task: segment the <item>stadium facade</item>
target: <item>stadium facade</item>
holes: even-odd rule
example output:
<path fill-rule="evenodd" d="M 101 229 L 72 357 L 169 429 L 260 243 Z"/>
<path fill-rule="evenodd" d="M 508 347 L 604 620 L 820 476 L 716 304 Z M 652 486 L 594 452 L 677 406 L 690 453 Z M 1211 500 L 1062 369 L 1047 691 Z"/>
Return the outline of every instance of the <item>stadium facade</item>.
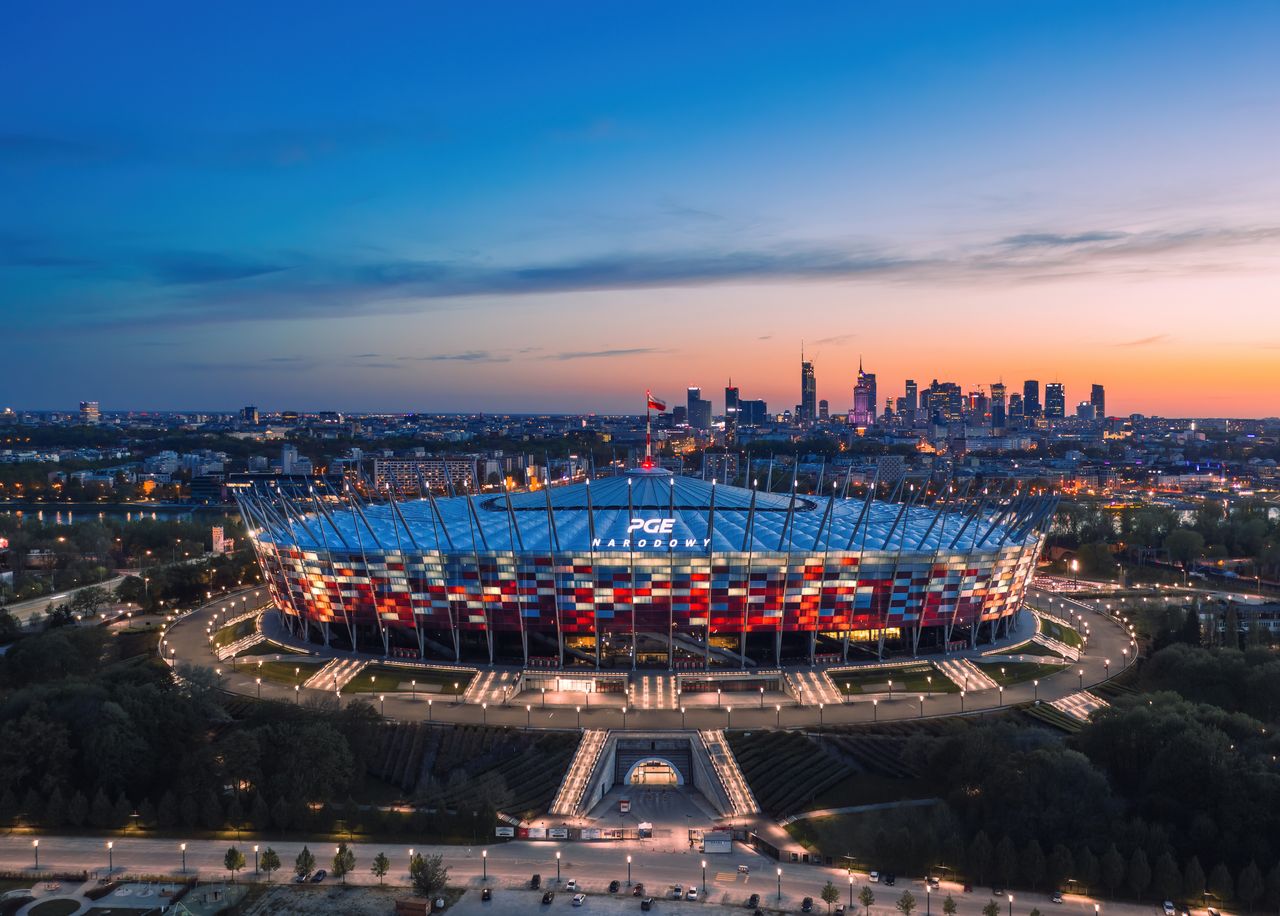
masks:
<path fill-rule="evenodd" d="M 387 653 L 453 660 L 541 665 L 697 667 L 712 663 L 743 667 L 825 656 L 963 644 L 994 636 L 1019 608 L 1053 514 L 1054 498 L 1045 494 L 965 492 L 905 478 L 882 500 L 873 486 L 865 498 L 817 497 L 726 486 L 641 467 L 616 476 L 526 491 L 367 501 L 352 488 L 287 492 L 281 489 L 244 490 L 236 495 L 272 597 L 290 625 L 347 645 L 377 646 Z"/>

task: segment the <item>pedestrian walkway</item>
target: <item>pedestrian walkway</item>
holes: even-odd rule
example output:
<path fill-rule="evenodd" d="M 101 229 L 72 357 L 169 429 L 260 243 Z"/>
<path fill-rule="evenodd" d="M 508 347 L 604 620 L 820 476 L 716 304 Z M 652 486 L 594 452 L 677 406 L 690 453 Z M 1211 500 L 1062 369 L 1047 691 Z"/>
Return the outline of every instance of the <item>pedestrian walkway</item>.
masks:
<path fill-rule="evenodd" d="M 1031 642 L 1045 647 L 1071 661 L 1078 660 L 1080 653 L 1079 649 L 1068 645 L 1057 640 L 1053 639 L 1042 633 L 1037 633 Z"/>
<path fill-rule="evenodd" d="M 717 729 L 699 731 L 700 737 L 731 806 L 730 817 L 740 817 L 759 813 L 759 807 L 725 739 L 724 731 Z"/>
<path fill-rule="evenodd" d="M 799 670 L 786 673 L 786 682 L 790 691 L 800 705 L 807 706 L 815 706 L 819 704 L 832 705 L 841 703 L 844 698 L 824 670 Z"/>
<path fill-rule="evenodd" d="M 574 816 L 578 811 L 582 803 L 584 794 L 606 742 L 608 731 L 603 729 L 589 729 L 584 731 L 577 749 L 549 810 L 549 814 L 561 816 Z"/>
<path fill-rule="evenodd" d="M 1056 709 L 1080 721 L 1087 721 L 1090 715 L 1094 712 L 1110 705 L 1107 701 L 1086 690 L 1074 693 L 1051 702 L 1050 705 Z"/>
<path fill-rule="evenodd" d="M 368 663 L 360 660 L 344 659 L 335 659 L 325 665 L 304 683 L 303 687 L 310 689 L 339 691 L 356 676 Z"/>
<path fill-rule="evenodd" d="M 950 658 L 936 663 L 938 670 L 959 687 L 967 692 L 986 689 L 993 689 L 997 687 L 996 682 L 983 673 L 970 660 Z"/>
<path fill-rule="evenodd" d="M 490 669 L 479 673 L 473 678 L 463 694 L 463 702 L 478 704 L 485 703 L 496 705 L 503 703 L 515 692 L 515 675 L 509 671 Z"/>
<path fill-rule="evenodd" d="M 635 676 L 636 682 L 632 692 L 636 709 L 643 710 L 675 709 L 679 706 L 677 694 L 677 678 L 672 675 L 657 675 L 645 674 Z"/>
<path fill-rule="evenodd" d="M 264 633 L 256 631 L 217 650 L 216 655 L 220 662 L 240 655 L 255 646 L 265 641 Z"/>

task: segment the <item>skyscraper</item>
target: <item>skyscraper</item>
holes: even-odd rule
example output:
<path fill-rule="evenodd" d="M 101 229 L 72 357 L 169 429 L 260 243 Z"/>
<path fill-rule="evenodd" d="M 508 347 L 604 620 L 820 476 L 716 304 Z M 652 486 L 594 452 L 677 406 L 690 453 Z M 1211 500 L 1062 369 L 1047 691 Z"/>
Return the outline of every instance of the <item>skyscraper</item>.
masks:
<path fill-rule="evenodd" d="M 255 404 L 242 407 L 240 414 L 241 422 L 247 425 L 256 426 L 259 422 L 259 411 Z"/>
<path fill-rule="evenodd" d="M 863 369 L 861 358 L 853 398 L 852 422 L 856 426 L 869 426 L 875 423 L 877 406 L 876 385 L 876 378 L 874 373 L 866 373 Z"/>
<path fill-rule="evenodd" d="M 1006 423 L 1006 386 L 1001 382 L 991 384 L 990 397 L 991 426 L 995 429 L 1003 429 Z"/>
<path fill-rule="evenodd" d="M 1094 418 L 1100 420 L 1106 418 L 1105 399 L 1105 393 L 1104 386 L 1100 384 L 1092 384 L 1091 389 L 1090 401 L 1094 410 Z"/>
<path fill-rule="evenodd" d="M 813 362 L 804 360 L 802 349 L 801 376 L 801 387 L 800 420 L 804 423 L 812 423 L 817 417 L 816 380 Z"/>
<path fill-rule="evenodd" d="M 728 444 L 736 443 L 737 428 L 739 417 L 739 403 L 740 397 L 738 388 L 732 385 L 731 378 L 729 384 L 724 390 L 725 394 L 725 437 Z"/>
<path fill-rule="evenodd" d="M 1043 414 L 1040 399 L 1040 388 L 1038 380 L 1026 380 L 1023 387 L 1023 407 L 1024 415 L 1028 418 L 1038 418 Z"/>
<path fill-rule="evenodd" d="M 709 431 L 711 427 L 711 401 L 701 398 L 701 388 L 689 387 L 687 394 L 687 410 L 689 426 L 695 430 L 704 431 Z"/>
<path fill-rule="evenodd" d="M 919 404 L 918 395 L 918 387 L 915 379 L 907 379 L 905 383 L 905 389 L 906 409 L 913 412 L 918 409 Z"/>
<path fill-rule="evenodd" d="M 818 402 L 818 420 L 825 421 L 829 419 L 829 405 L 827 400 L 823 399 Z"/>
<path fill-rule="evenodd" d="M 1065 417 L 1065 389 L 1063 383 L 1046 383 L 1045 390 L 1044 417 L 1048 419 L 1061 419 Z"/>
<path fill-rule="evenodd" d="M 98 401 L 81 401 L 79 407 L 80 421 L 82 425 L 98 425 L 101 419 L 100 410 L 100 406 Z"/>

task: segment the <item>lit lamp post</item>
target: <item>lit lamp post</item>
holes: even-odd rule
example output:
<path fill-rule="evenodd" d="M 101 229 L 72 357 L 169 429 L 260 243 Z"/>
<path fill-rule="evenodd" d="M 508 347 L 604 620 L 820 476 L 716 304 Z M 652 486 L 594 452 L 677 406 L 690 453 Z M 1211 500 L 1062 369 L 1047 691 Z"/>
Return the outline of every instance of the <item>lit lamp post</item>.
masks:
<path fill-rule="evenodd" d="M 726 711 L 726 730 L 731 729 L 731 724 L 732 706 L 727 706 L 729 707 L 725 707 Z"/>
<path fill-rule="evenodd" d="M 781 899 L 781 884 L 782 868 L 778 867 L 776 871 L 777 877 L 777 900 L 780 901 Z"/>
<path fill-rule="evenodd" d="M 1009 893 L 1008 896 L 1008 910 L 1009 916 L 1012 916 L 1012 904 L 1014 899 L 1013 894 Z"/>
<path fill-rule="evenodd" d="M 295 703 L 298 704 L 300 703 L 300 685 L 295 685 Z"/>
<path fill-rule="evenodd" d="M 114 844 L 113 841 L 107 841 L 106 846 L 108 854 L 108 867 L 109 875 L 113 870 L 113 848 Z"/>
<path fill-rule="evenodd" d="M 577 716 L 577 726 L 580 730 L 581 726 L 581 706 L 575 707 Z"/>
<path fill-rule="evenodd" d="M 487 865 L 488 849 L 482 851 L 482 880 L 487 882 Z"/>
<path fill-rule="evenodd" d="M 385 718 L 385 694 L 379 696 L 380 702 L 380 715 Z"/>
<path fill-rule="evenodd" d="M 926 916 L 930 916 L 931 912 L 931 902 L 932 886 L 926 882 Z"/>
<path fill-rule="evenodd" d="M 721 688 L 717 687 L 717 706 L 721 706 L 722 697 L 722 693 Z"/>
<path fill-rule="evenodd" d="M 1083 689 L 1083 668 L 1078 668 L 1079 689 Z"/>
<path fill-rule="evenodd" d="M 919 711 L 918 716 L 923 718 L 923 704 L 925 699 L 924 695 L 918 695 Z"/>
<path fill-rule="evenodd" d="M 254 870 L 255 874 L 259 874 L 259 847 L 256 843 L 253 847 L 254 857 Z"/>
<path fill-rule="evenodd" d="M 560 867 L 561 869 L 561 852 L 557 850 L 555 855 L 556 861 L 556 872 L 557 876 L 556 880 L 558 884 L 560 882 L 561 874 Z"/>
<path fill-rule="evenodd" d="M 428 718 L 429 722 L 433 721 L 433 700 L 428 698 Z"/>
<path fill-rule="evenodd" d="M 187 869 L 186 864 L 186 859 L 187 843 L 180 843 L 181 858 L 182 862 L 181 872 L 185 873 Z"/>
<path fill-rule="evenodd" d="M 780 728 L 780 721 L 781 705 L 779 704 L 775 706 L 776 718 L 776 727 Z"/>
<path fill-rule="evenodd" d="M 259 676 L 256 680 L 256 686 L 257 698 L 260 699 L 261 697 L 261 686 L 262 680 Z"/>
<path fill-rule="evenodd" d="M 682 706 L 681 705 L 680 709 L 682 721 L 682 728 L 684 728 L 686 723 L 686 707 Z"/>
<path fill-rule="evenodd" d="M 482 725 L 487 725 L 487 702 L 482 702 Z"/>
<path fill-rule="evenodd" d="M 632 884 L 632 875 L 631 871 L 632 857 L 629 853 L 626 858 L 627 866 L 627 884 L 630 888 Z"/>
<path fill-rule="evenodd" d="M 1109 678 L 1109 670 L 1110 662 L 1109 658 L 1104 659 L 1104 670 L 1107 677 Z"/>
<path fill-rule="evenodd" d="M 701 860 L 702 874 L 702 894 L 705 898 L 706 892 L 706 859 Z"/>
<path fill-rule="evenodd" d="M 526 703 L 526 717 L 527 721 L 526 724 L 528 729 L 531 729 L 531 705 Z M 625 727 L 625 707 L 624 709 L 624 729 Z"/>
<path fill-rule="evenodd" d="M 34 839 L 32 843 L 34 854 L 34 869 L 38 871 L 39 869 L 39 839 Z"/>
<path fill-rule="evenodd" d="M 411 681 L 411 699 L 416 699 L 416 678 Z"/>
<path fill-rule="evenodd" d="M 999 685 L 999 705 L 1003 706 L 1004 685 Z"/>
<path fill-rule="evenodd" d="M 873 722 L 878 720 L 878 699 L 873 699 Z"/>
<path fill-rule="evenodd" d="M 849 907 L 851 912 L 854 905 L 854 877 L 851 873 L 848 877 L 849 891 Z"/>
<path fill-rule="evenodd" d="M 759 689 L 759 694 L 760 708 L 763 709 L 764 693 L 764 688 L 762 685 Z"/>
<path fill-rule="evenodd" d="M 1033 681 L 1033 699 L 1038 701 L 1038 678 Z"/>
<path fill-rule="evenodd" d="M 888 690 L 890 698 L 892 698 L 893 692 L 893 680 L 889 678 L 888 682 L 888 686 L 889 690 Z"/>
<path fill-rule="evenodd" d="M 962 714 L 965 710 L 965 697 L 966 691 L 962 688 L 959 693 L 960 699 L 960 705 Z"/>

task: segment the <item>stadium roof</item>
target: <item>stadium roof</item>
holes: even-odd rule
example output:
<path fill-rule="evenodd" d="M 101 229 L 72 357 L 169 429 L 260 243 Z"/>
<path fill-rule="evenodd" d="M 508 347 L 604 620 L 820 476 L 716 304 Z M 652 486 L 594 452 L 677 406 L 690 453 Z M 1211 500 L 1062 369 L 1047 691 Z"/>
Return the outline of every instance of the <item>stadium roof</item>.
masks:
<path fill-rule="evenodd" d="M 708 552 L 811 552 L 855 550 L 931 551 L 980 549 L 1033 540 L 1040 534 L 1034 511 L 1044 500 L 1012 508 L 1008 501 L 970 502 L 941 508 L 858 498 L 795 496 L 721 485 L 656 469 L 636 469 L 619 476 L 531 491 L 372 503 L 325 500 L 316 495 L 289 498 L 245 496 L 248 518 L 261 537 L 308 550 L 493 552 Z"/>

